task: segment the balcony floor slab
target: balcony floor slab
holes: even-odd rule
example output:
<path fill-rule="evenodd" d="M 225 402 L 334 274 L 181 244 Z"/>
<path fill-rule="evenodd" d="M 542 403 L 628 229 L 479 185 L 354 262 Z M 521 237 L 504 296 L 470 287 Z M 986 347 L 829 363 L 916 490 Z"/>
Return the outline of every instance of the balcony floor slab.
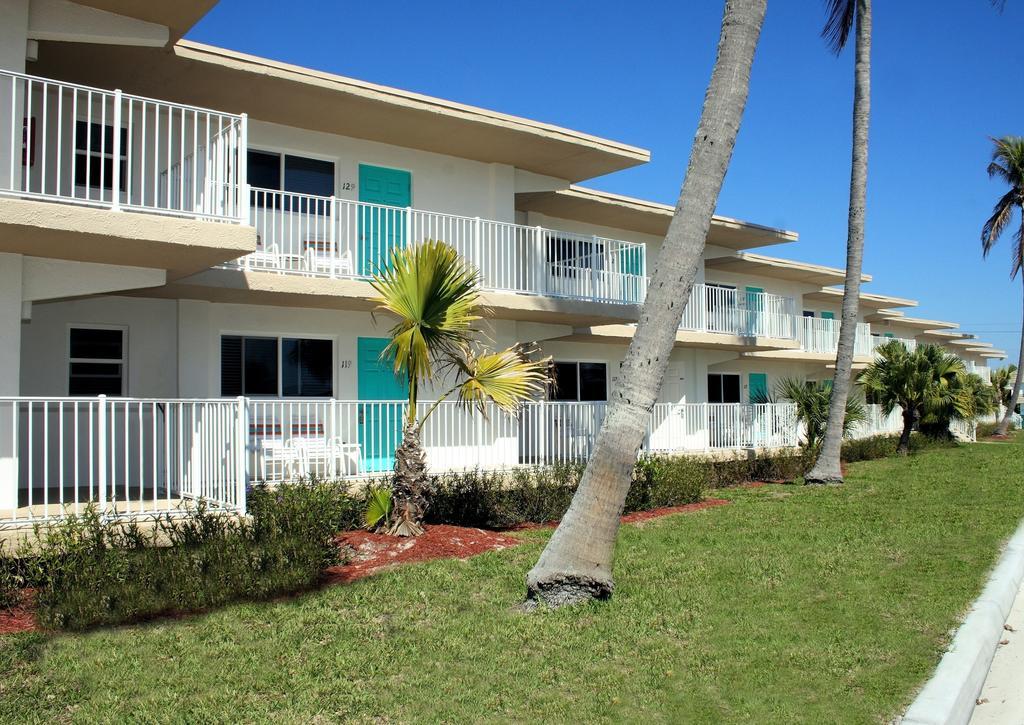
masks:
<path fill-rule="evenodd" d="M 180 278 L 239 257 L 256 250 L 256 233 L 253 227 L 230 223 L 208 221 L 142 212 L 115 211 L 47 200 L 0 198 L 0 251 L 38 257 L 162 269 L 166 270 L 170 279 Z"/>

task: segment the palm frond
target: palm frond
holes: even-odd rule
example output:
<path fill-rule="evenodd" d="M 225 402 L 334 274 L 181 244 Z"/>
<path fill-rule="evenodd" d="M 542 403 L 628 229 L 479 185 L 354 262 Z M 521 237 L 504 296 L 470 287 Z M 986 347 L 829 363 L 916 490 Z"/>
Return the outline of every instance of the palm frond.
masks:
<path fill-rule="evenodd" d="M 993 213 L 983 226 L 981 237 L 983 257 L 987 256 L 1011 221 L 1015 202 L 1016 190 L 1011 190 L 1002 196 L 993 209 Z"/>
<path fill-rule="evenodd" d="M 463 379 L 458 386 L 458 401 L 464 405 L 475 407 L 482 413 L 486 411 L 485 404 L 489 401 L 505 412 L 515 415 L 523 403 L 533 397 L 540 395 L 549 381 L 550 358 L 535 360 L 530 356 L 536 351 L 531 347 L 520 344 L 501 351 L 471 351 L 459 364 Z"/>
<path fill-rule="evenodd" d="M 391 253 L 390 266 L 382 270 L 370 281 L 377 294 L 375 311 L 387 312 L 398 317 L 398 321 L 390 331 L 391 340 L 382 353 L 382 358 L 392 362 L 395 372 L 409 378 L 411 391 L 421 382 L 431 379 L 437 362 L 450 356 L 464 354 L 473 331 L 473 323 L 479 319 L 478 272 L 462 259 L 455 249 L 441 241 L 429 240 Z"/>
<path fill-rule="evenodd" d="M 857 0 L 825 0 L 827 20 L 822 32 L 822 36 L 830 50 L 837 55 L 845 48 L 855 21 Z"/>

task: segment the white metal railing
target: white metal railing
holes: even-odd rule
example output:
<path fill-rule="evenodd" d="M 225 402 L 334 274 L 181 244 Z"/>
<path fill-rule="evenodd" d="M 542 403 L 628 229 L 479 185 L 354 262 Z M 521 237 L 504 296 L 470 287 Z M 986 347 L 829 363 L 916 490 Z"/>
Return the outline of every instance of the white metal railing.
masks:
<path fill-rule="evenodd" d="M 881 405 L 868 403 L 865 407 L 866 420 L 855 427 L 851 432 L 851 437 L 856 439 L 882 435 L 890 435 L 902 432 L 903 425 L 902 412 L 900 408 L 896 408 L 888 416 L 884 412 Z"/>
<path fill-rule="evenodd" d="M 991 383 L 991 369 L 986 365 L 981 365 L 971 361 L 965 361 L 965 368 L 968 373 L 977 375 L 987 382 Z"/>
<path fill-rule="evenodd" d="M 880 347 L 890 342 L 896 341 L 902 343 L 909 352 L 913 352 L 917 349 L 917 344 L 916 340 L 908 338 L 902 338 L 876 334 L 872 334 L 870 339 L 872 353 Z"/>
<path fill-rule="evenodd" d="M 797 321 L 797 338 L 803 351 L 822 354 L 833 354 L 837 352 L 840 329 L 840 321 L 835 319 L 811 317 L 800 317 Z M 866 323 L 858 323 L 856 329 L 854 352 L 855 356 L 867 356 L 871 354 L 873 349 L 870 331 L 870 325 Z"/>
<path fill-rule="evenodd" d="M 247 117 L 121 93 L 0 70 L 0 193 L 4 195 L 42 199 L 115 209 L 176 215 L 222 221 L 247 222 L 249 197 L 245 186 Z"/>
<path fill-rule="evenodd" d="M 258 250 L 228 265 L 313 276 L 368 278 L 386 263 L 391 249 L 427 239 L 441 240 L 453 246 L 480 271 L 482 287 L 491 290 L 635 304 L 643 301 L 646 288 L 646 248 L 643 244 L 490 220 L 320 196 L 253 188 L 250 220 L 258 232 Z"/>
<path fill-rule="evenodd" d="M 657 404 L 653 412 L 648 437 L 647 449 L 654 451 L 704 450 L 722 448 L 769 448 L 790 447 L 798 445 L 796 406 L 788 403 L 754 404 L 725 404 L 695 403 L 691 404 Z"/>
<path fill-rule="evenodd" d="M 408 402 L 274 399 L 162 400 L 100 397 L 94 398 L 0 398 L 0 526 L 19 525 L 81 511 L 91 503 L 110 516 L 151 516 L 179 511 L 184 502 L 202 499 L 214 508 L 234 512 L 245 511 L 245 487 L 249 481 L 279 482 L 315 476 L 324 478 L 365 477 L 392 471 Z M 489 404 L 485 415 L 446 400 L 423 423 L 422 439 L 430 472 L 478 469 L 502 470 L 515 467 L 587 461 L 607 411 L 604 402 L 530 402 L 513 418 Z M 668 453 L 733 448 L 789 447 L 797 444 L 796 410 L 792 404 L 739 405 L 740 404 L 658 404 L 651 415 L 643 450 Z M 421 416 L 433 403 L 420 403 Z"/>
<path fill-rule="evenodd" d="M 236 399 L 190 400 L 99 398 L 0 398 L 0 526 L 82 512 L 91 501 L 107 516 L 150 516 L 178 511 L 184 502 L 203 499 L 210 507 L 227 511 L 245 511 L 244 421 L 248 413 L 244 402 Z"/>
<path fill-rule="evenodd" d="M 692 288 L 689 300 L 680 325 L 680 329 L 750 336 L 793 339 L 796 333 L 795 302 L 793 298 L 768 293 L 747 291 L 728 287 L 697 283 Z"/>
<path fill-rule="evenodd" d="M 957 440 L 965 442 L 975 442 L 977 439 L 977 420 L 951 419 L 949 425 L 950 432 Z"/>

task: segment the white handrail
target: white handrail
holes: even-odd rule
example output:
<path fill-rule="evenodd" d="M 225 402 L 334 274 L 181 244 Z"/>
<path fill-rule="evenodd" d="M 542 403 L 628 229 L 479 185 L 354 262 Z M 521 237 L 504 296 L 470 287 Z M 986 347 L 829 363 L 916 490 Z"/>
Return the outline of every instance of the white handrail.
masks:
<path fill-rule="evenodd" d="M 449 244 L 479 270 L 483 289 L 627 304 L 642 303 L 646 289 L 646 249 L 644 244 L 479 218 L 321 196 L 254 188 L 251 193 L 250 219 L 258 234 L 258 251 L 226 266 L 314 276 L 368 278 L 387 262 L 391 249 L 432 238 Z"/>
<path fill-rule="evenodd" d="M 247 120 L 245 116 L 70 83 L 0 69 L 0 195 L 236 223 L 248 221 L 247 189 L 244 175 Z"/>

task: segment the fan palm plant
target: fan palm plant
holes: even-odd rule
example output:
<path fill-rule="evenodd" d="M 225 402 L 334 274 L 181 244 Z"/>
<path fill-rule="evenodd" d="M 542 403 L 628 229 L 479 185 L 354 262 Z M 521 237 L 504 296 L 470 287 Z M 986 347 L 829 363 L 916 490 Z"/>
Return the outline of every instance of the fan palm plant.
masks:
<path fill-rule="evenodd" d="M 1016 376 L 1017 366 L 1011 364 L 1007 366 L 997 369 L 991 372 L 991 386 L 997 405 L 1007 408 L 1011 408 L 1012 394 L 1012 386 Z"/>
<path fill-rule="evenodd" d="M 1020 226 L 1015 234 L 1011 249 L 1011 263 L 1010 274 L 1011 280 L 1016 278 L 1024 266 L 1024 137 L 1008 136 L 993 140 L 994 145 L 992 159 L 987 168 L 989 177 L 1003 180 L 1009 187 L 996 203 L 992 214 L 983 226 L 981 237 L 983 256 L 987 257 L 989 253 L 1011 222 L 1015 209 L 1020 212 Z M 1022 319 L 1022 331 L 1018 363 L 1010 400 L 1018 400 L 1024 376 L 1024 319 Z M 1007 435 L 1014 407 L 1008 404 L 995 435 Z M 1020 278 L 1024 283 L 1024 273 Z"/>
<path fill-rule="evenodd" d="M 533 346 L 517 345 L 501 351 L 491 351 L 475 343 L 474 323 L 481 319 L 478 272 L 461 257 L 455 249 L 441 241 L 429 240 L 419 244 L 393 251 L 389 266 L 379 271 L 370 282 L 378 294 L 376 311 L 385 312 L 399 318 L 389 332 L 390 340 L 380 356 L 393 365 L 394 372 L 408 381 L 408 408 L 401 442 L 395 454 L 389 534 L 416 535 L 423 532 L 420 524 L 426 503 L 426 461 L 420 438 L 421 426 L 444 400 L 455 394 L 460 403 L 485 415 L 488 401 L 507 413 L 516 414 L 522 402 L 542 392 L 548 380 L 549 359 L 535 360 Z M 449 385 L 421 417 L 418 408 L 419 391 L 424 383 L 445 383 Z"/>
<path fill-rule="evenodd" d="M 963 361 L 935 345 L 920 345 L 912 352 L 900 341 L 893 340 L 877 348 L 875 360 L 860 375 L 859 382 L 881 405 L 887 415 L 897 408 L 902 409 L 903 427 L 897 451 L 901 455 L 908 455 L 911 433 L 926 414 L 947 409 L 952 416 L 967 418 L 971 414 L 961 381 L 966 374 Z"/>
<path fill-rule="evenodd" d="M 773 403 L 779 400 L 788 400 L 796 405 L 797 418 L 804 426 L 804 447 L 815 452 L 819 449 L 825 430 L 833 388 L 833 381 L 807 381 L 791 378 L 784 378 L 777 381 L 773 395 L 764 394 L 751 396 L 751 403 Z M 866 410 L 859 396 L 848 396 L 845 408 L 843 431 L 844 437 L 850 437 L 855 427 L 867 419 Z"/>

